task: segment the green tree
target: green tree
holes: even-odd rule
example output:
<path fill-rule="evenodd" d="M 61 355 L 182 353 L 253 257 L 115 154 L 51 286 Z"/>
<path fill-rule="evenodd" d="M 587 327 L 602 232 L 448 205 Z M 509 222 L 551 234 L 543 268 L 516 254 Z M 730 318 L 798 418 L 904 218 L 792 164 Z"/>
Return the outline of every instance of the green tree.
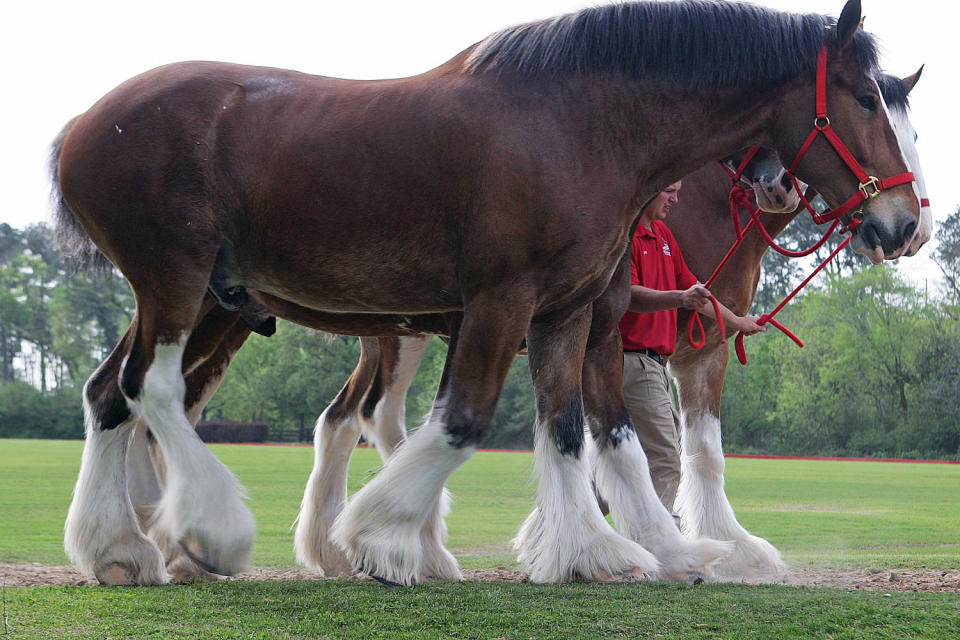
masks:
<path fill-rule="evenodd" d="M 957 393 L 952 384 L 956 362 L 952 357 L 960 350 L 956 325 L 890 267 L 877 267 L 844 277 L 831 277 L 789 307 L 780 318 L 807 343 L 801 350 L 775 331 L 749 340 L 750 372 L 731 362 L 723 413 L 725 439 L 735 447 L 754 447 L 780 453 L 816 453 L 822 455 L 904 455 L 923 451 L 925 455 L 956 455 L 956 418 L 945 416 L 941 402 Z"/>
<path fill-rule="evenodd" d="M 947 295 L 953 304 L 960 304 L 960 207 L 948 217 L 938 228 L 936 232 L 937 240 L 937 247 L 932 253 L 931 258 L 940 268 L 945 280 Z"/>

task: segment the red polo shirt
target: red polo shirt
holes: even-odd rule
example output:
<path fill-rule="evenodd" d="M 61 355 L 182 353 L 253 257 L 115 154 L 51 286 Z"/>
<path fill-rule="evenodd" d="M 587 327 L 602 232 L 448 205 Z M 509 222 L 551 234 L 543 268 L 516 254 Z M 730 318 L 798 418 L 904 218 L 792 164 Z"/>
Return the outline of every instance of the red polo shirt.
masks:
<path fill-rule="evenodd" d="M 631 284 L 662 291 L 673 290 L 685 290 L 699 281 L 687 267 L 674 237 L 666 225 L 660 221 L 654 221 L 649 230 L 638 224 L 631 245 Z M 649 349 L 664 355 L 673 354 L 677 333 L 677 308 L 649 313 L 626 312 L 619 323 L 624 349 L 632 350 Z"/>

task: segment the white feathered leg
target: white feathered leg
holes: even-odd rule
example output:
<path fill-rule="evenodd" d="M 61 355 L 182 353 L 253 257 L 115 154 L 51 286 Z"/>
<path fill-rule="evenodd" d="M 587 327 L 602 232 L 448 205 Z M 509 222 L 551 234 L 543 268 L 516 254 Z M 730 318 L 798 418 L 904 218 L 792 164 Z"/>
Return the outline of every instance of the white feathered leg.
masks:
<path fill-rule="evenodd" d="M 425 425 L 412 434 L 388 461 L 382 471 L 353 497 L 334 524 L 332 535 L 334 543 L 344 550 L 354 567 L 386 581 L 407 585 L 414 583 L 420 576 L 436 570 L 436 558 L 426 556 L 423 544 L 423 528 L 432 516 L 441 520 L 444 509 L 442 502 L 443 486 L 450 474 L 475 452 L 474 446 L 455 447 L 450 444 L 450 436 L 445 431 L 443 406 L 435 406 Z M 448 566 L 443 573 L 451 573 Z M 448 560 L 457 565 L 450 555 Z M 441 543 L 440 548 L 449 555 Z"/>
<path fill-rule="evenodd" d="M 138 517 L 141 528 L 145 531 L 149 529 L 157 507 L 162 498 L 163 490 L 161 482 L 151 457 L 146 425 L 141 421 L 137 421 L 130 433 L 126 457 L 126 472 L 128 491 L 131 502 Z"/>
<path fill-rule="evenodd" d="M 681 517 L 684 529 L 690 536 L 706 536 L 733 541 L 733 551 L 714 568 L 715 578 L 723 580 L 739 580 L 743 578 L 775 579 L 787 570 L 777 549 L 765 539 L 752 535 L 740 525 L 724 491 L 724 477 L 725 461 L 722 453 L 720 422 L 716 416 L 703 411 L 692 413 L 684 411 L 682 415 L 683 422 L 681 460 L 683 472 L 675 506 Z"/>
<path fill-rule="evenodd" d="M 336 412 L 327 409 L 317 422 L 314 434 L 315 464 L 307 485 L 296 527 L 295 549 L 299 563 L 324 570 L 326 575 L 351 574 L 353 568 L 344 554 L 330 539 L 330 528 L 348 501 L 347 482 L 349 461 L 361 431 L 368 442 L 374 444 L 385 463 L 406 437 L 405 416 L 405 398 L 430 337 L 382 338 L 375 341 L 361 339 L 361 360 L 346 387 L 334 402 L 341 405 Z M 361 406 L 366 401 L 373 375 L 381 375 L 381 393 L 370 420 L 363 417 Z M 342 414 L 338 421 L 331 416 Z"/>
<path fill-rule="evenodd" d="M 154 435 L 161 450 L 166 468 L 166 490 L 157 511 L 156 526 L 161 534 L 182 545 L 203 565 L 218 574 L 231 575 L 247 568 L 255 532 L 253 516 L 244 502 L 245 494 L 237 479 L 209 450 L 199 438 L 185 413 L 184 404 L 185 383 L 180 369 L 187 335 L 178 341 L 167 344 L 157 343 L 154 348 L 154 359 L 145 373 L 141 394 L 130 402 L 136 414 L 144 420 Z"/>
<path fill-rule="evenodd" d="M 651 479 L 648 463 L 634 430 L 626 425 L 617 428 L 610 436 L 609 444 L 599 451 L 587 431 L 588 453 L 598 494 L 606 501 L 618 532 L 641 544 L 657 558 L 661 566 L 653 577 L 665 580 L 683 581 L 711 573 L 711 569 L 732 551 L 731 543 L 709 539 L 685 539 L 677 528 L 673 518 L 658 498 Z"/>
<path fill-rule="evenodd" d="M 68 556 L 85 574 L 94 576 L 103 584 L 125 584 L 154 585 L 167 583 L 171 578 L 165 570 L 163 556 L 157 546 L 145 536 L 138 525 L 136 515 L 128 494 L 125 472 L 127 443 L 136 419 L 132 417 L 113 429 L 102 431 L 90 409 L 85 388 L 84 403 L 86 435 L 80 471 L 65 526 L 65 549 Z"/>
<path fill-rule="evenodd" d="M 130 436 L 127 454 L 127 468 L 128 490 L 132 504 L 138 517 L 141 528 L 158 547 L 163 555 L 167 570 L 173 582 L 182 582 L 196 579 L 215 581 L 219 577 L 207 571 L 188 556 L 180 545 L 155 526 L 156 512 L 163 496 L 162 475 L 163 462 L 158 453 L 152 448 L 148 439 L 146 426 L 142 421 L 138 421 Z"/>
<path fill-rule="evenodd" d="M 636 577 L 657 575 L 661 569 L 657 559 L 639 544 L 617 534 L 605 520 L 599 508 L 590 482 L 587 458 L 584 451 L 578 458 L 560 453 L 546 429 L 538 426 L 535 432 L 535 473 L 539 480 L 536 507 L 527 518 L 513 542 L 519 560 L 529 573 L 531 582 L 546 583 L 566 582 L 573 580 L 609 580 L 626 575 Z"/>
<path fill-rule="evenodd" d="M 329 418 L 329 407 L 318 419 L 314 432 L 314 467 L 309 478 L 296 524 L 295 541 L 296 558 L 301 564 L 323 570 L 326 576 L 351 575 L 353 568 L 346 556 L 330 539 L 330 529 L 347 502 L 347 483 L 349 460 L 358 441 L 361 429 L 359 415 L 355 412 L 349 413 L 343 420 L 336 422 Z"/>
<path fill-rule="evenodd" d="M 389 377 L 384 382 L 383 394 L 375 408 L 372 421 L 362 421 L 361 425 L 365 438 L 374 444 L 385 463 L 392 454 L 406 439 L 405 405 L 406 397 L 426 350 L 433 336 L 411 336 L 407 337 L 380 339 L 381 354 L 391 350 L 396 353 L 396 361 Z M 421 530 L 421 542 L 423 553 L 423 577 L 450 580 L 462 580 L 462 575 L 455 559 L 446 548 L 447 530 L 445 519 L 450 510 L 451 496 L 445 488 L 436 506 L 430 513 Z"/>
<path fill-rule="evenodd" d="M 426 579 L 436 579 L 458 581 L 463 579 L 457 560 L 446 547 L 448 532 L 446 521 L 451 509 L 452 499 L 450 492 L 443 487 L 440 497 L 435 506 L 430 512 L 421 530 L 422 561 L 421 576 Z"/>

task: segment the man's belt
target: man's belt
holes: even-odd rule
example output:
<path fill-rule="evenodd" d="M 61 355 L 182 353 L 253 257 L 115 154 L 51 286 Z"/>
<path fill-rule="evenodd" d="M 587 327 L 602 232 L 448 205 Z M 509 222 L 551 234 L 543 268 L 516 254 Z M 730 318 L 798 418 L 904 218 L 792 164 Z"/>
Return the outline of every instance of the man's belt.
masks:
<path fill-rule="evenodd" d="M 666 356 L 648 348 L 642 349 L 624 349 L 624 352 L 629 353 L 637 353 L 645 355 L 656 361 L 661 365 L 665 366 L 667 356 Z"/>

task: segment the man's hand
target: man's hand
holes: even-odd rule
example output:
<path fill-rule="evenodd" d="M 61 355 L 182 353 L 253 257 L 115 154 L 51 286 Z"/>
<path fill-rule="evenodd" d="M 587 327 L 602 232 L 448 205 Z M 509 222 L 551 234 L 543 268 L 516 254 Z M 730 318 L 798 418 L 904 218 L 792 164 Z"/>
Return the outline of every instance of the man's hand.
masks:
<path fill-rule="evenodd" d="M 757 333 L 766 331 L 766 326 L 757 324 L 759 318 L 756 316 L 745 316 L 739 318 L 736 329 L 737 330 L 743 333 L 747 336 L 753 335 Z"/>
<path fill-rule="evenodd" d="M 689 288 L 681 293 L 681 302 L 680 307 L 691 310 L 699 310 L 710 301 L 710 292 L 706 287 L 698 283 Z"/>

